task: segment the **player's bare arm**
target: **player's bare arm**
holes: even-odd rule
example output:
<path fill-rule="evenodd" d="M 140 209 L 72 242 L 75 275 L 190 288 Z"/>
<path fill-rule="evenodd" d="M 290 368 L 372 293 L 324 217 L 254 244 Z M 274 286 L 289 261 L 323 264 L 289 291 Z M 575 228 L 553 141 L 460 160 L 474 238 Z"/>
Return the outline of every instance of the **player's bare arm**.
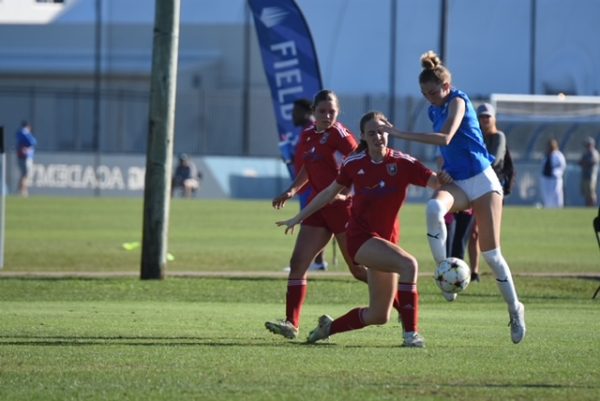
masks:
<path fill-rule="evenodd" d="M 449 113 L 447 121 L 442 128 L 441 132 L 410 132 L 402 131 L 393 126 L 387 119 L 384 126 L 379 127 L 379 132 L 388 132 L 389 135 L 402 139 L 408 140 L 440 146 L 444 146 L 448 145 L 457 131 L 464 116 L 465 112 L 465 102 L 460 98 L 453 98 L 449 105 Z"/>
<path fill-rule="evenodd" d="M 308 182 L 308 176 L 304 167 L 304 165 L 296 176 L 293 182 L 289 188 L 285 191 L 273 199 L 272 206 L 276 209 L 280 209 L 284 207 L 286 202 L 298 193 Z"/>
<path fill-rule="evenodd" d="M 301 223 L 304 219 L 320 209 L 332 201 L 345 187 L 334 180 L 327 188 L 322 191 L 304 208 L 295 216 L 290 219 L 282 221 L 278 221 L 274 224 L 278 226 L 286 226 L 285 233 L 293 233 L 295 225 Z"/>

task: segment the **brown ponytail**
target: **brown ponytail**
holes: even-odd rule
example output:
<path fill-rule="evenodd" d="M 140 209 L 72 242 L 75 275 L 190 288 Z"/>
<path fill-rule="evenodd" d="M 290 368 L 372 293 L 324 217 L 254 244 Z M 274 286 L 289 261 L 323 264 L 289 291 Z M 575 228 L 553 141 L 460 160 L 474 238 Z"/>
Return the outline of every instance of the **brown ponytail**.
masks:
<path fill-rule="evenodd" d="M 451 73 L 443 64 L 439 56 L 434 51 L 430 50 L 422 55 L 420 59 L 421 65 L 423 69 L 419 76 L 419 83 L 421 84 L 429 82 L 433 82 L 439 84 L 451 82 Z"/>

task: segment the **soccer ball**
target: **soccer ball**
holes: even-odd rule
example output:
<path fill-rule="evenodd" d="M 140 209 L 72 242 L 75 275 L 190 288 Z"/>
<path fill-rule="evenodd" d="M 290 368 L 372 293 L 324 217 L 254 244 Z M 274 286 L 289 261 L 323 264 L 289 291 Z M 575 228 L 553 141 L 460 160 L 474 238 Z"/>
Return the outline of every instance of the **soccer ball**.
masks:
<path fill-rule="evenodd" d="M 450 257 L 443 260 L 436 269 L 434 278 L 437 285 L 442 291 L 450 293 L 458 293 L 464 290 L 469 285 L 471 274 L 470 269 L 466 262 L 458 258 Z"/>

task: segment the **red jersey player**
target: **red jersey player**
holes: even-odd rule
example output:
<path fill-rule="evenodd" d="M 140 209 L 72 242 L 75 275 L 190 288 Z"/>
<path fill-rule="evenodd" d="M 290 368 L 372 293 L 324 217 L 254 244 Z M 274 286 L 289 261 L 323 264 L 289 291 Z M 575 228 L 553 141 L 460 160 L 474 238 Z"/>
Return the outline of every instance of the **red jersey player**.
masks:
<path fill-rule="evenodd" d="M 265 327 L 270 331 L 290 339 L 297 338 L 302 307 L 307 293 L 307 272 L 311 263 L 315 257 L 327 244 L 334 235 L 344 258 L 353 276 L 362 281 L 367 281 L 366 268 L 354 263 L 346 250 L 346 226 L 350 213 L 351 199 L 343 194 L 338 194 L 329 204 L 303 221 L 296 241 L 290 262 L 286 298 L 286 319 L 266 322 Z M 352 132 L 336 120 L 340 110 L 338 96 L 330 90 L 322 90 L 316 94 L 313 103 L 314 125 L 303 132 L 296 149 L 302 159 L 302 166 L 290 188 L 274 199 L 272 203 L 276 209 L 282 208 L 306 183 L 310 184 L 313 190 L 311 198 L 328 186 L 337 176 L 339 169 L 338 155 L 346 156 L 352 153 L 358 145 Z"/>
<path fill-rule="evenodd" d="M 298 137 L 294 149 L 294 158 L 293 162 L 294 166 L 294 172 L 296 173 L 300 171 L 304 162 L 301 152 L 297 152 L 297 146 L 300 142 L 302 137 L 302 132 L 306 130 L 314 125 L 313 107 L 311 101 L 307 99 L 302 98 L 294 101 L 292 112 L 292 119 L 294 126 L 303 128 Z M 307 184 L 296 194 L 300 204 L 300 208 L 305 207 L 309 200 L 313 192 L 311 187 Z M 309 270 L 327 270 L 328 263 L 327 265 L 324 254 L 325 250 L 323 249 L 315 258 L 313 263 L 309 266 Z M 289 267 L 283 270 L 289 271 Z"/>
<path fill-rule="evenodd" d="M 345 160 L 337 178 L 297 215 L 291 219 L 275 223 L 286 226 L 286 233 L 293 230 L 294 226 L 330 202 L 340 191 L 353 186 L 354 192 L 351 216 L 346 234 L 348 250 L 353 260 L 367 267 L 370 298 L 368 307 L 354 309 L 334 320 L 326 315 L 320 316 L 317 328 L 310 332 L 307 341 L 311 343 L 327 338 L 331 335 L 375 324 L 385 324 L 389 319 L 394 299 L 397 294 L 400 304 L 400 313 L 403 329 L 403 347 L 424 347 L 424 339 L 418 332 L 418 299 L 417 282 L 418 264 L 414 257 L 396 244 L 399 237 L 399 227 L 397 215 L 405 199 L 409 185 L 425 186 L 435 189 L 452 180 L 445 172 L 438 175 L 413 158 L 398 151 L 388 148 L 388 133 L 377 131 L 387 120 L 381 112 L 369 112 L 363 116 L 360 123 L 361 133 L 361 145 L 358 152 Z"/>

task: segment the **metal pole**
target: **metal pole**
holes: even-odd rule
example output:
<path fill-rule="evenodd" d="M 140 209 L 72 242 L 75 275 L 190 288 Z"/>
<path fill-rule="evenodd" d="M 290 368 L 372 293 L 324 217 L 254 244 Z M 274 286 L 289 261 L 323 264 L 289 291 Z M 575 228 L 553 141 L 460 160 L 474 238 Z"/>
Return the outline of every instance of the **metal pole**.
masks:
<path fill-rule="evenodd" d="M 156 0 L 155 20 L 149 107 L 149 127 L 145 182 L 141 272 L 141 279 L 163 279 L 166 264 L 168 223 L 170 201 L 170 186 L 174 132 L 175 109 L 179 29 L 180 0 Z"/>
<path fill-rule="evenodd" d="M 530 9 L 530 91 L 529 89 L 530 94 L 535 94 L 535 81 L 536 59 L 536 24 L 537 4 L 537 0 L 531 0 Z"/>
<path fill-rule="evenodd" d="M 395 119 L 396 103 L 396 51 L 397 17 L 397 7 L 396 0 L 390 0 L 390 35 L 389 42 L 390 48 L 389 52 L 390 56 L 389 65 L 389 85 L 388 114 L 388 118 L 392 123 L 396 123 Z M 390 146 L 395 147 L 397 142 L 396 138 L 390 137 Z"/>
<path fill-rule="evenodd" d="M 397 5 L 396 0 L 390 0 L 390 55 L 389 80 L 389 89 L 390 93 L 389 104 L 389 118 L 391 122 L 395 122 L 396 91 L 396 54 L 397 16 Z"/>
<path fill-rule="evenodd" d="M 447 41 L 448 19 L 448 0 L 441 0 L 440 31 L 440 57 L 443 63 L 447 62 L 446 58 L 447 54 Z"/>
<path fill-rule="evenodd" d="M 95 42 L 94 65 L 94 83 L 93 106 L 93 146 L 95 154 L 94 161 L 94 170 L 96 171 L 100 163 L 100 127 L 101 99 L 100 95 L 101 89 L 101 62 L 102 40 L 102 0 L 96 0 L 95 5 Z M 94 190 L 95 197 L 100 195 L 100 188 L 96 186 Z"/>

